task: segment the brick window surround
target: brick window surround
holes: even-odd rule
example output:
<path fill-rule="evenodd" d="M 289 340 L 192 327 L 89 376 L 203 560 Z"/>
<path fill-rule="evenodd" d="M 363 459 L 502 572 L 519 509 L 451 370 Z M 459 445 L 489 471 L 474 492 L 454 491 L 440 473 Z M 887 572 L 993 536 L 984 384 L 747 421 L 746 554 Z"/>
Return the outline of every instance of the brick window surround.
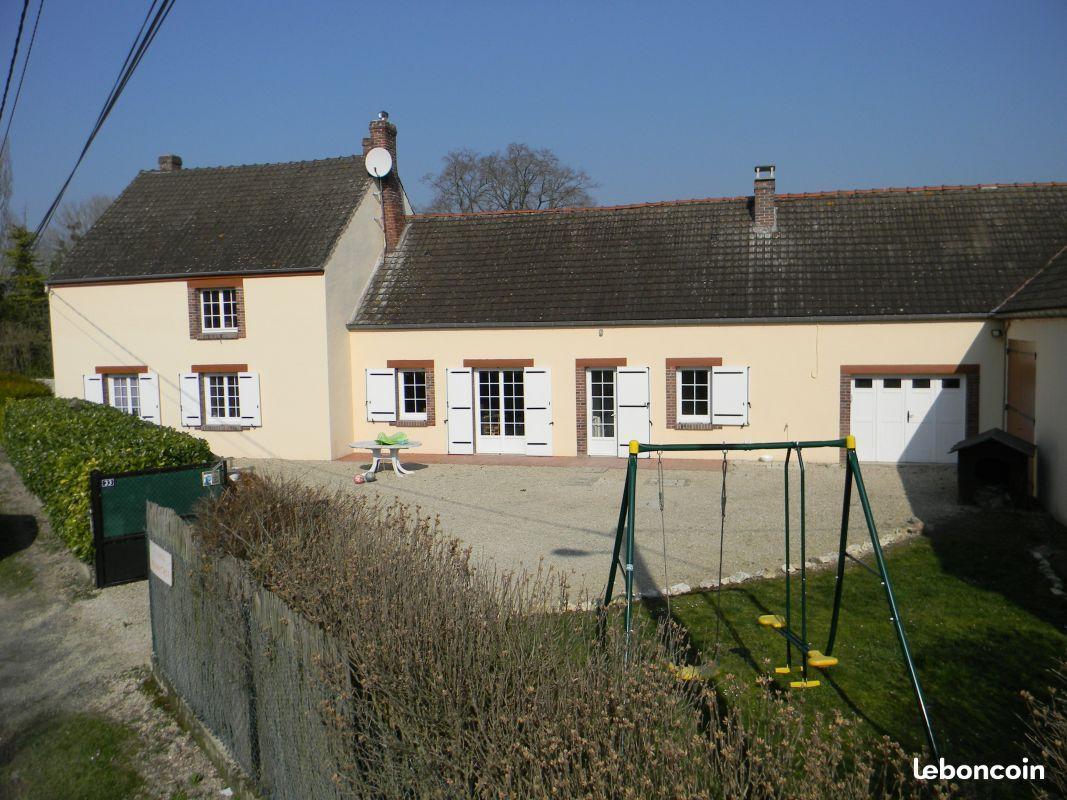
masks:
<path fill-rule="evenodd" d="M 244 338 L 247 334 L 243 282 L 242 277 L 222 277 L 218 278 L 187 279 L 188 314 L 190 338 L 198 340 L 220 340 Z M 237 330 L 224 332 L 204 332 L 202 328 L 200 292 L 205 289 L 231 289 L 235 291 L 237 322 Z"/>
<path fill-rule="evenodd" d="M 665 362 L 666 410 L 666 425 L 667 429 L 684 430 L 720 430 L 722 426 L 709 423 L 680 423 L 677 419 L 677 370 L 684 368 L 701 368 L 710 369 L 714 367 L 722 366 L 722 357 L 686 357 L 684 358 L 667 358 Z"/>
<path fill-rule="evenodd" d="M 627 358 L 585 358 L 575 360 L 576 423 L 577 445 L 577 454 L 582 455 L 588 455 L 588 450 L 586 375 L 586 370 L 590 368 L 614 368 L 627 366 Z"/>
<path fill-rule="evenodd" d="M 978 434 L 979 422 L 980 364 L 939 365 L 891 364 L 888 365 L 842 365 L 840 369 L 840 404 L 839 433 L 842 438 L 850 434 L 852 379 L 856 377 L 879 377 L 901 375 L 966 375 L 965 418 L 965 438 Z M 840 450 L 840 462 L 845 462 L 845 450 Z"/>
<path fill-rule="evenodd" d="M 248 429 L 247 427 L 237 424 L 207 424 L 206 419 L 206 412 L 208 400 L 207 395 L 206 383 L 202 377 L 199 382 L 201 417 L 201 424 L 197 426 L 197 430 L 208 432 L 236 432 Z M 232 374 L 250 371 L 248 364 L 236 363 L 232 364 L 197 364 L 191 365 L 190 371 L 199 374 Z"/>
<path fill-rule="evenodd" d="M 420 370 L 425 373 L 426 387 L 426 412 L 427 418 L 423 420 L 415 420 L 401 419 L 400 415 L 403 399 L 401 395 L 401 382 L 398 377 L 396 384 L 396 399 L 397 419 L 395 423 L 385 423 L 397 427 L 432 427 L 436 425 L 435 396 L 434 360 L 388 360 L 386 366 L 399 371 L 409 371 Z"/>

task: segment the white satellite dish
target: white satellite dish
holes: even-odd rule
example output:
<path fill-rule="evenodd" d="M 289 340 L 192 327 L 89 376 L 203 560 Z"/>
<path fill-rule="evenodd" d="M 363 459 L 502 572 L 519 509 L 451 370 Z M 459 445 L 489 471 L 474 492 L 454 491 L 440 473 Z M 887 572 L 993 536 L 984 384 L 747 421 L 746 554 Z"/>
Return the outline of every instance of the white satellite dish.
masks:
<path fill-rule="evenodd" d="M 393 163 L 392 157 L 387 149 L 380 147 L 375 147 L 368 151 L 365 157 L 365 166 L 369 174 L 377 178 L 383 178 L 390 173 Z"/>

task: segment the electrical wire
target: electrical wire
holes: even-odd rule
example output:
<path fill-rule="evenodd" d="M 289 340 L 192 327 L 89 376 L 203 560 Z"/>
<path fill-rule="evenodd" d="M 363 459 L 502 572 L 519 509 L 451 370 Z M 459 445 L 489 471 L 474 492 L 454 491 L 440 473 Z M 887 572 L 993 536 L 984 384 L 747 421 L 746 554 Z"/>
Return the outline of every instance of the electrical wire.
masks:
<path fill-rule="evenodd" d="M 82 149 L 69 174 L 36 229 L 34 235 L 35 247 L 40 241 L 40 235 L 47 227 L 59 206 L 68 187 L 96 137 L 118 100 L 173 7 L 176 0 L 152 0 L 145 20 L 142 24 L 112 88 Z"/>
<path fill-rule="evenodd" d="M 17 31 L 15 43 L 10 62 L 9 69 L 5 83 L 3 98 L 0 102 L 0 120 L 2 120 L 4 111 L 6 104 L 11 81 L 17 60 L 17 55 L 19 48 L 25 20 L 29 5 L 29 0 L 24 0 Z"/>
<path fill-rule="evenodd" d="M 4 152 L 8 141 L 12 124 L 18 104 L 37 32 L 45 0 L 40 0 L 37 11 L 33 28 L 14 97 L 2 141 L 0 141 L 0 155 Z"/>

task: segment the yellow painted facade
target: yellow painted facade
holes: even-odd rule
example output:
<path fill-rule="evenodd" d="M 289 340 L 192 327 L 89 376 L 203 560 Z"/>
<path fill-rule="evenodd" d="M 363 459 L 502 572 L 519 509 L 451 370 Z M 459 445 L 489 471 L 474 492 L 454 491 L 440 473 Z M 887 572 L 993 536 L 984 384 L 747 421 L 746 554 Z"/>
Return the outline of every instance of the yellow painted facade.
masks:
<path fill-rule="evenodd" d="M 626 358 L 628 366 L 650 366 L 652 440 L 663 443 L 703 442 L 747 442 L 838 438 L 840 431 L 841 365 L 980 365 L 980 429 L 1001 425 L 1003 346 L 990 333 L 991 324 L 980 321 L 892 323 L 750 324 L 584 328 L 391 330 L 350 332 L 356 438 L 372 438 L 385 428 L 403 427 L 402 423 L 373 423 L 366 420 L 365 370 L 387 366 L 389 360 L 433 360 L 435 372 L 435 426 L 405 429 L 412 438 L 422 441 L 424 452 L 447 453 L 445 369 L 462 367 L 465 359 L 533 359 L 535 366 L 551 369 L 554 455 L 577 455 L 576 359 Z M 749 366 L 750 425 L 702 432 L 666 428 L 666 358 L 721 357 L 725 366 Z M 837 460 L 836 452 L 812 453 L 812 459 Z"/>
<path fill-rule="evenodd" d="M 1067 318 L 1055 318 L 1012 319 L 1008 324 L 1006 338 L 1034 343 L 1037 354 L 1034 433 L 1038 449 L 1038 495 L 1043 505 L 1062 522 L 1067 523 L 1067 411 L 1064 406 L 1067 395 Z"/>

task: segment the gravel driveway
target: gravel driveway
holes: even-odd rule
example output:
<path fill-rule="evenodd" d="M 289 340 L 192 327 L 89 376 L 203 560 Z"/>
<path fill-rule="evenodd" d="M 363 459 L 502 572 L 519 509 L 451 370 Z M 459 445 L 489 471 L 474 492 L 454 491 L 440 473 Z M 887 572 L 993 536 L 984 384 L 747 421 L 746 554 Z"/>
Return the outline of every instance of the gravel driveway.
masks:
<path fill-rule="evenodd" d="M 351 479 L 362 467 L 356 462 L 257 460 L 238 460 L 238 466 L 252 466 L 257 472 L 295 478 L 312 485 L 378 494 L 420 507 L 425 514 L 440 515 L 445 531 L 473 546 L 475 557 L 492 559 L 503 566 L 547 564 L 573 574 L 572 587 L 596 597 L 603 591 L 609 567 L 625 472 L 595 465 L 577 467 L 481 466 L 449 464 L 415 465 L 412 475 L 400 478 L 385 467 L 375 483 L 355 486 Z M 784 561 L 783 516 L 783 465 L 732 461 L 727 474 L 727 511 L 723 576 L 757 575 L 767 570 L 780 571 Z M 719 471 L 668 470 L 664 472 L 665 528 L 667 547 L 667 586 L 685 582 L 694 588 L 717 577 L 722 478 Z M 954 467 L 867 465 L 863 473 L 881 536 L 886 539 L 921 520 L 928 524 L 956 511 Z M 845 470 L 835 465 L 808 465 L 807 474 L 808 559 L 836 552 Z M 636 583 L 644 594 L 666 585 L 656 469 L 643 469 L 638 473 Z M 868 542 L 862 514 L 854 492 L 849 542 Z M 795 525 L 798 518 L 798 475 L 794 464 L 791 474 Z"/>

